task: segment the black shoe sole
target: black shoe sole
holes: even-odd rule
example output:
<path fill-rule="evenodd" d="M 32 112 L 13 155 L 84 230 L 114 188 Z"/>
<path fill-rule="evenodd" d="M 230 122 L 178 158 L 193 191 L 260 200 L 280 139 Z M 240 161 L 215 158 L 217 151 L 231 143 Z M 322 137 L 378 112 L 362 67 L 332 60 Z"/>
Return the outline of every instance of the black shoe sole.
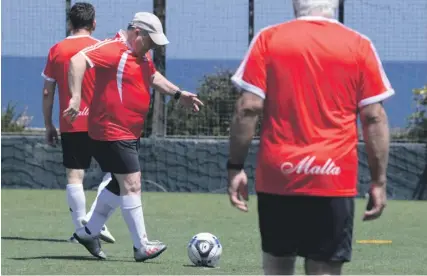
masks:
<path fill-rule="evenodd" d="M 90 248 L 88 248 L 85 244 L 85 242 L 80 239 L 76 233 L 73 234 L 73 235 L 76 240 L 82 245 L 83 245 L 90 254 L 99 259 L 104 260 L 106 259 L 106 256 L 103 256 L 99 255 L 99 252 L 98 254 L 91 251 Z M 102 249 L 100 252 L 100 253 L 102 252 L 103 253 Z M 105 255 L 105 253 L 103 254 Z"/>

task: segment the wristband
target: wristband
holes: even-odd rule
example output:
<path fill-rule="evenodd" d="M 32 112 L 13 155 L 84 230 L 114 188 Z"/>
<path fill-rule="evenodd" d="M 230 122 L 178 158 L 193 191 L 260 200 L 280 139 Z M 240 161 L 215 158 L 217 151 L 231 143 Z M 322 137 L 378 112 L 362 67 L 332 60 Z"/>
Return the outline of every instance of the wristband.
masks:
<path fill-rule="evenodd" d="M 227 165 L 226 166 L 228 170 L 243 170 L 244 166 L 244 164 L 233 164 L 229 162 L 231 161 L 227 161 Z"/>
<path fill-rule="evenodd" d="M 182 93 L 182 91 L 181 90 L 177 90 L 174 95 L 174 99 L 177 100 L 179 99 Z"/>

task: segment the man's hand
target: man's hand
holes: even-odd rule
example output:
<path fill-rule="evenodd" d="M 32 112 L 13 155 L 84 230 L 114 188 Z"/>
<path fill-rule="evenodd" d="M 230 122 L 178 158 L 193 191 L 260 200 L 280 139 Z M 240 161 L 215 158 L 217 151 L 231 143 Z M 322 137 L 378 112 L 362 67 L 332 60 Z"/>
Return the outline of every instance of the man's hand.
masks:
<path fill-rule="evenodd" d="M 383 211 L 386 206 L 387 195 L 386 194 L 386 187 L 387 186 L 376 183 L 372 183 L 371 185 L 370 198 L 367 200 L 371 201 L 372 208 L 369 209 L 371 210 L 366 210 L 363 217 L 363 221 L 373 220 L 379 218 L 382 214 Z"/>
<path fill-rule="evenodd" d="M 238 209 L 247 213 L 248 209 L 246 202 L 242 200 L 242 198 L 247 201 L 249 200 L 248 191 L 248 187 L 247 183 L 248 181 L 246 173 L 242 170 L 239 171 L 235 170 L 228 170 L 228 192 L 231 204 Z"/>
<path fill-rule="evenodd" d="M 56 129 L 52 124 L 51 126 L 47 126 L 46 129 L 45 138 L 48 145 L 52 146 L 56 146 L 58 143 L 58 134 Z"/>
<path fill-rule="evenodd" d="M 77 117 L 79 113 L 79 111 L 81 99 L 80 97 L 72 97 L 69 102 L 69 105 L 67 109 L 63 111 L 63 116 L 71 122 L 71 123 L 74 122 Z"/>
<path fill-rule="evenodd" d="M 182 91 L 179 101 L 179 103 L 183 106 L 187 108 L 191 108 L 194 112 L 198 112 L 200 110 L 199 106 L 203 106 L 204 104 L 198 99 L 196 94 L 190 92 L 184 91 Z"/>

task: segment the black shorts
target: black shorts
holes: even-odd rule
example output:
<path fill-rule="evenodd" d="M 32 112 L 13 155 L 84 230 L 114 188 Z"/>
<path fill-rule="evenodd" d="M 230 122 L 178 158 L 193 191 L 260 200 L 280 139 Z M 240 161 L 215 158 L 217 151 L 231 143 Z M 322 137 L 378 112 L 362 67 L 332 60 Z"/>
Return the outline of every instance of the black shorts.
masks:
<path fill-rule="evenodd" d="M 63 158 L 63 165 L 68 169 L 87 169 L 90 167 L 91 161 L 92 156 L 90 148 L 91 148 L 88 132 L 69 132 L 67 133 L 61 133 L 61 142 Z"/>
<path fill-rule="evenodd" d="M 323 197 L 301 196 L 286 196 L 258 193 L 258 204 L 259 224 L 263 251 L 274 256 L 299 256 L 316 261 L 322 261 L 327 262 L 331 261 L 348 262 L 351 260 L 354 213 L 354 197 Z"/>
<path fill-rule="evenodd" d="M 103 172 L 108 172 L 120 174 L 126 174 L 138 172 L 140 171 L 139 155 L 140 141 L 139 139 L 133 140 L 109 141 L 101 141 L 92 139 L 91 144 L 93 155 L 96 160 L 99 164 Z"/>

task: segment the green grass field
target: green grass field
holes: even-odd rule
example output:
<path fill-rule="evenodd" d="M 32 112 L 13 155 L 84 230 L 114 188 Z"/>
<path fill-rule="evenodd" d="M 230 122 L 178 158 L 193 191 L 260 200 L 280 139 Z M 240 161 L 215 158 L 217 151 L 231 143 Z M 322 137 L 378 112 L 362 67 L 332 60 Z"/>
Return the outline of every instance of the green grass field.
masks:
<path fill-rule="evenodd" d="M 2 274 L 134 274 L 261 274 L 260 257 L 260 244 L 257 223 L 255 195 L 251 197 L 249 213 L 245 214 L 231 208 L 226 195 L 157 193 L 147 193 L 143 195 L 145 216 L 149 238 L 163 240 L 168 245 L 168 249 L 160 258 L 144 263 L 137 263 L 133 261 L 132 246 L 129 233 L 118 209 L 107 224 L 117 240 L 117 244 L 104 244 L 104 249 L 110 258 L 105 261 L 99 261 L 90 256 L 81 245 L 64 242 L 72 233 L 72 225 L 66 204 L 65 192 L 57 190 L 2 190 L 2 234 L 2 251 L 1 264 Z M 425 274 L 427 270 L 427 238 L 426 202 L 390 201 L 385 213 L 381 219 L 373 222 L 362 222 L 361 217 L 366 201 L 360 200 L 357 205 L 355 240 L 378 239 L 392 240 L 392 244 L 354 244 L 353 261 L 345 267 L 344 274 Z M 219 267 L 212 269 L 193 267 L 187 256 L 186 245 L 192 235 L 206 230 L 218 236 L 224 248 Z M 96 192 L 87 192 L 89 209 Z M 297 274 L 303 274 L 301 263 L 299 260 Z"/>

